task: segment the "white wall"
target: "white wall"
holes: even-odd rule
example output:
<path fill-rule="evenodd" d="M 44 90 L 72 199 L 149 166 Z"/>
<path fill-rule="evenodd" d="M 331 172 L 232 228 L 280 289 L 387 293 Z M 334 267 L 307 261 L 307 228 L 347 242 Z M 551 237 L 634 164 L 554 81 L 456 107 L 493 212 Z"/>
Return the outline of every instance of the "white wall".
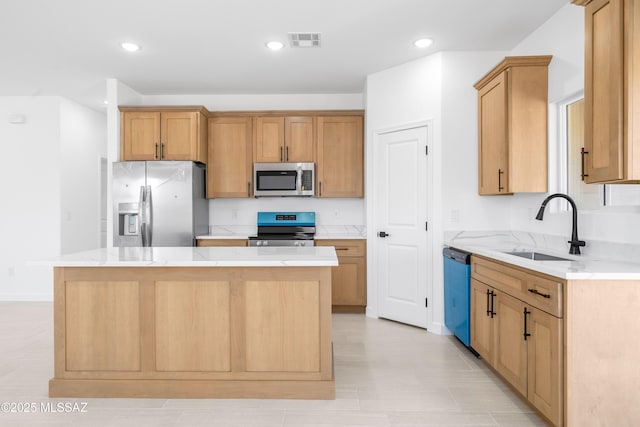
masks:
<path fill-rule="evenodd" d="M 510 211 L 492 199 L 478 197 L 477 189 L 477 93 L 472 85 L 505 57 L 505 52 L 442 52 L 371 75 L 367 78 L 367 195 L 368 201 L 367 218 L 375 218 L 376 207 L 373 200 L 375 169 L 372 146 L 376 131 L 429 120 L 433 128 L 429 162 L 432 192 L 429 242 L 430 246 L 430 272 L 428 296 L 432 302 L 427 321 L 428 329 L 433 332 L 444 332 L 443 321 L 443 302 L 441 250 L 444 230 L 502 228 L 509 222 Z M 368 250 L 368 315 L 377 316 L 377 293 L 375 241 L 370 238 Z M 368 225 L 368 229 L 375 229 L 374 219 Z"/>
<path fill-rule="evenodd" d="M 442 89 L 443 94 L 442 111 L 442 202 L 443 230 L 462 230 L 503 229 L 509 222 L 510 212 L 508 200 L 503 197 L 482 197 L 478 195 L 478 179 L 477 92 L 473 85 L 504 58 L 506 52 L 445 52 L 443 56 Z"/>
<path fill-rule="evenodd" d="M 143 95 L 140 104 L 147 105 L 202 105 L 211 111 L 267 110 L 315 110 L 344 109 L 360 109 L 364 108 L 363 98 L 362 94 L 265 94 L 261 95 L 253 94 L 231 94 L 227 95 Z"/>
<path fill-rule="evenodd" d="M 59 97 L 47 96 L 30 97 L 0 97 L 0 139 L 3 145 L 3 162 L 0 172 L 3 201 L 0 208 L 0 300 L 52 300 L 53 268 L 31 265 L 32 261 L 48 259 L 60 255 L 63 250 L 85 249 L 97 246 L 99 231 L 97 212 L 100 197 L 97 193 L 99 174 L 99 150 L 106 150 L 104 115 Z M 25 118 L 24 124 L 10 124 L 7 117 L 11 114 L 22 114 Z M 83 164 L 90 157 L 93 161 L 93 167 Z M 89 187 L 94 191 L 90 194 L 85 192 Z"/>
<path fill-rule="evenodd" d="M 97 112 L 65 99 L 61 99 L 60 106 L 61 210 L 61 253 L 68 253 L 97 248 L 100 246 L 100 171 L 100 159 L 107 156 L 106 114 Z"/>
<path fill-rule="evenodd" d="M 2 143 L 3 161 L 0 170 L 0 181 L 2 185 L 2 200 L 0 210 L 0 300 L 51 300 L 52 284 L 52 269 L 48 267 L 34 267 L 26 264 L 30 261 L 59 255 L 61 243 L 60 214 L 60 146 L 59 97 L 0 97 L 0 139 Z M 26 120 L 23 124 L 8 124 L 8 114 L 23 114 Z"/>
<path fill-rule="evenodd" d="M 430 154 L 429 165 L 440 165 L 441 145 L 442 54 L 438 53 L 370 75 L 367 77 L 366 106 L 367 116 L 365 134 L 366 150 L 365 184 L 367 203 L 367 229 L 376 230 L 375 184 L 374 143 L 377 134 L 381 131 L 413 124 L 429 122 L 431 129 Z M 377 267 L 378 263 L 376 239 L 369 238 L 367 242 L 367 316 L 378 316 L 378 292 Z M 432 317 L 432 307 L 427 310 L 427 328 L 438 332 L 441 328 Z M 427 296 L 432 302 L 431 307 L 443 305 L 432 299 L 433 280 L 431 276 L 427 285 Z M 428 243 L 429 259 L 424 262 L 433 263 L 435 247 L 434 239 L 430 239 Z M 428 218 L 432 230 L 439 230 L 438 219 Z M 436 207 L 440 205 L 438 191 L 432 200 Z M 428 175 L 439 180 L 439 174 L 431 170 Z"/>

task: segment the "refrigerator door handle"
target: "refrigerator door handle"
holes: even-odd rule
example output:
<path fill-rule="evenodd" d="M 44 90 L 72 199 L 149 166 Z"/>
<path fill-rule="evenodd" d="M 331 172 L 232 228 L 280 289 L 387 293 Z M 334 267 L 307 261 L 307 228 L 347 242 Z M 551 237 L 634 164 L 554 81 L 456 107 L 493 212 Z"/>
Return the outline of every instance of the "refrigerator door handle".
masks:
<path fill-rule="evenodd" d="M 140 211 L 140 228 L 142 240 L 142 247 L 148 247 L 152 246 L 153 225 L 152 216 L 152 210 L 153 212 L 151 186 L 141 186 L 140 193 L 139 209 Z"/>

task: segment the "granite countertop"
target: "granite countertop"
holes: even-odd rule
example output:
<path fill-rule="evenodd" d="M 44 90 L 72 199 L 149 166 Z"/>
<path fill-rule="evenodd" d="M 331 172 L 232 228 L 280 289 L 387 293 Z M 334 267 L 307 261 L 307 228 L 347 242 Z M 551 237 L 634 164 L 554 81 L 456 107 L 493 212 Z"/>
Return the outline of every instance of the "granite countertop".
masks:
<path fill-rule="evenodd" d="M 275 267 L 338 266 L 338 260 L 333 247 L 320 247 L 315 247 L 159 247 L 147 248 L 135 247 L 98 249 L 64 255 L 50 260 L 40 261 L 35 264 L 59 267 Z"/>
<path fill-rule="evenodd" d="M 557 236 L 548 236 L 541 238 L 530 233 L 506 231 L 502 232 L 461 232 L 445 237 L 445 245 L 463 250 L 468 252 L 567 280 L 640 280 L 640 263 L 629 260 L 622 261 L 605 258 L 595 250 L 590 250 L 595 254 L 589 254 L 583 249 L 584 255 L 569 255 L 567 239 Z M 567 259 L 566 261 L 540 261 L 528 259 L 505 253 L 516 251 L 535 251 Z M 595 245 L 597 242 L 588 242 L 587 245 Z"/>
<path fill-rule="evenodd" d="M 354 225 L 326 225 L 316 227 L 316 232 L 315 239 L 366 239 L 366 230 L 364 226 Z M 257 226 L 211 226 L 210 234 L 197 236 L 196 239 L 244 239 L 257 234 Z"/>

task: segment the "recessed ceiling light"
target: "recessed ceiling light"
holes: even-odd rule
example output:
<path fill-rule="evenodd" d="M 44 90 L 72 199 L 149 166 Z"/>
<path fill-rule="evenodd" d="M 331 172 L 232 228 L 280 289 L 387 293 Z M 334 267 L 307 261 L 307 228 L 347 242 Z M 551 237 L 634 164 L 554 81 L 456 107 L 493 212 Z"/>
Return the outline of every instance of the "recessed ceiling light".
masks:
<path fill-rule="evenodd" d="M 431 45 L 433 41 L 430 39 L 426 38 L 422 38 L 415 41 L 414 40 L 414 45 L 419 48 L 425 48 Z"/>
<path fill-rule="evenodd" d="M 135 52 L 141 49 L 140 46 L 134 43 L 130 42 L 125 42 L 121 43 L 121 45 L 122 48 L 129 52 Z"/>
<path fill-rule="evenodd" d="M 284 44 L 278 41 L 271 41 L 265 44 L 270 49 L 276 51 L 282 49 L 284 46 Z"/>
<path fill-rule="evenodd" d="M 103 103 L 104 105 L 108 105 L 108 100 L 104 100 Z"/>

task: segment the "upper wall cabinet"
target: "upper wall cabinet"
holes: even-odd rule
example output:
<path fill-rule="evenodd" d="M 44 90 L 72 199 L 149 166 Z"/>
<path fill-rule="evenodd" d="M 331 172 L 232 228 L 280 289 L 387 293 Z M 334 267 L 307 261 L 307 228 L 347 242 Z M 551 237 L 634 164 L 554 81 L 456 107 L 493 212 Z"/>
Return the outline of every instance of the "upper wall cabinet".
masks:
<path fill-rule="evenodd" d="M 479 195 L 501 195 L 519 192 L 547 192 L 547 129 L 548 65 L 552 56 L 523 56 L 521 57 L 507 57 L 473 86 L 478 90 L 478 129 Z"/>
<path fill-rule="evenodd" d="M 256 162 L 315 162 L 314 128 L 314 117 L 274 116 L 254 118 L 254 158 Z"/>
<path fill-rule="evenodd" d="M 209 143 L 208 152 L 209 160 L 207 166 L 207 198 L 247 198 L 252 196 L 252 152 L 251 148 L 252 122 L 251 117 L 233 117 L 226 116 L 209 118 Z"/>
<path fill-rule="evenodd" d="M 625 0 L 573 0 L 574 4 L 585 5 L 585 79 L 584 140 L 585 148 L 583 157 L 585 183 L 611 183 L 636 182 L 640 180 L 640 91 L 640 6 L 637 1 Z"/>
<path fill-rule="evenodd" d="M 121 128 L 120 157 L 122 161 L 137 160 L 187 160 L 207 163 L 207 121 L 204 108 L 200 107 L 120 107 L 121 115 Z"/>
<path fill-rule="evenodd" d="M 352 198 L 360 198 L 364 196 L 364 157 L 363 118 L 361 114 L 351 116 L 321 116 L 317 118 L 317 196 L 329 198 L 335 197 Z"/>

